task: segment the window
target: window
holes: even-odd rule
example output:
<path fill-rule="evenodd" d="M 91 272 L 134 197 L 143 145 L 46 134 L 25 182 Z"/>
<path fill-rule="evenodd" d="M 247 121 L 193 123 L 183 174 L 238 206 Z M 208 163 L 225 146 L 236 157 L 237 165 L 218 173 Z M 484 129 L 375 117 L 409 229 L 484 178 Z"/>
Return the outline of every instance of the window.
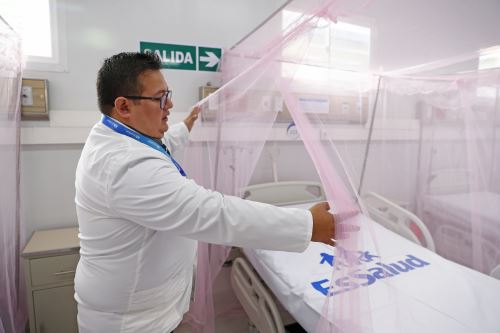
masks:
<path fill-rule="evenodd" d="M 282 56 L 286 59 L 290 59 L 293 63 L 294 57 L 298 57 L 299 61 L 313 65 L 332 68 L 333 69 L 364 72 L 369 69 L 370 55 L 371 29 L 366 27 L 341 21 L 334 23 L 326 19 L 320 18 L 311 23 L 316 27 L 308 32 L 307 40 L 298 41 L 285 48 Z M 287 29 L 295 21 L 304 19 L 301 13 L 284 10 L 282 16 L 282 28 Z"/>
<path fill-rule="evenodd" d="M 478 68 L 479 70 L 483 70 L 496 68 L 500 68 L 500 46 L 495 46 L 488 48 L 484 49 L 480 52 Z M 488 86 L 482 86 L 477 88 L 477 96 L 480 97 L 489 98 L 493 100 L 497 98 L 497 88 Z"/>
<path fill-rule="evenodd" d="M 305 24 L 315 27 L 289 42 L 282 51 L 282 64 L 281 69 L 283 77 L 291 77 L 295 79 L 291 90 L 308 94 L 321 95 L 323 99 L 334 91 L 339 95 L 352 96 L 358 96 L 360 91 L 366 90 L 369 85 L 369 78 L 367 74 L 369 70 L 370 60 L 371 28 L 346 22 L 340 20 L 335 23 L 323 18 L 314 18 Z M 284 10 L 282 14 L 282 28 L 285 34 L 299 24 L 311 18 L 298 12 Z"/>
<path fill-rule="evenodd" d="M 66 67 L 63 38 L 61 33 L 64 29 L 58 29 L 58 26 L 62 20 L 63 16 L 61 12 L 57 10 L 57 0 L 0 0 L 0 14 L 7 23 L 21 36 L 23 48 L 23 52 L 26 58 L 26 70 L 35 70 L 64 71 Z"/>
<path fill-rule="evenodd" d="M 500 46 L 494 46 L 496 47 L 492 47 L 485 49 L 481 50 L 481 52 L 479 60 L 479 70 L 483 69 L 500 68 Z"/>

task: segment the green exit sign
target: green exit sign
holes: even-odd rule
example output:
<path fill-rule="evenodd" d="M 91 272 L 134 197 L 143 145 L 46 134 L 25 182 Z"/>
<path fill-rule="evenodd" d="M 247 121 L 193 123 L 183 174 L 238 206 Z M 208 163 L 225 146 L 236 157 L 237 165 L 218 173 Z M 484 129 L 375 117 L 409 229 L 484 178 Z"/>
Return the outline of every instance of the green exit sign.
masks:
<path fill-rule="evenodd" d="M 140 41 L 140 52 L 151 52 L 158 55 L 162 62 L 162 68 L 185 70 L 196 70 L 197 63 L 196 62 L 196 47 L 192 46 L 146 42 Z"/>
<path fill-rule="evenodd" d="M 140 41 L 140 52 L 150 52 L 158 55 L 162 62 L 162 68 L 173 69 L 198 71 L 217 71 L 219 67 L 222 51 L 220 48 L 200 47 L 186 45 L 170 44 Z"/>
<path fill-rule="evenodd" d="M 217 71 L 219 66 L 222 53 L 222 51 L 220 48 L 198 47 L 198 71 Z"/>

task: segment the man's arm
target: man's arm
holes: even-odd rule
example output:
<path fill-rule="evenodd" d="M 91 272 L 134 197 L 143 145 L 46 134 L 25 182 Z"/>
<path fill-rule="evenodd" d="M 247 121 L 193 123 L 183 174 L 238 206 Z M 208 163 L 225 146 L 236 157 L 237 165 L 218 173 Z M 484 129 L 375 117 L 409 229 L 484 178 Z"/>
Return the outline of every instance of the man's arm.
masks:
<path fill-rule="evenodd" d="M 264 249 L 301 252 L 305 250 L 312 238 L 313 220 L 312 213 L 305 209 L 281 208 L 261 203 L 254 202 L 208 190 L 198 185 L 193 181 L 181 176 L 177 170 L 171 167 L 160 158 L 150 158 L 146 162 L 140 152 L 129 154 L 130 160 L 126 161 L 121 160 L 115 169 L 108 185 L 107 201 L 110 207 L 118 216 L 153 230 L 167 231 L 172 235 L 180 236 L 212 243 Z"/>

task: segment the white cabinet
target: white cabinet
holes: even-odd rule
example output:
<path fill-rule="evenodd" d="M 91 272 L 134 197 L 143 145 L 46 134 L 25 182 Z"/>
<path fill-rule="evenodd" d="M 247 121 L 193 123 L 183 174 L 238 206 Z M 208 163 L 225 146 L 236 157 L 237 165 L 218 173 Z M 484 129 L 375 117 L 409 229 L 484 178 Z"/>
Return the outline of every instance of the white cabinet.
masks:
<path fill-rule="evenodd" d="M 30 333 L 69 333 L 78 332 L 76 314 L 77 316 L 77 307 L 74 297 L 74 277 L 79 257 L 79 242 L 77 236 L 78 228 L 67 228 L 39 231 L 35 232 L 23 251 L 23 255 L 25 262 L 30 328 Z"/>
<path fill-rule="evenodd" d="M 73 298 L 74 290 L 73 285 L 68 285 L 66 286 L 62 286 L 38 290 L 33 291 L 33 303 L 35 323 L 37 333 L 68 332 L 78 332 L 76 317 L 77 313 L 77 307 Z"/>

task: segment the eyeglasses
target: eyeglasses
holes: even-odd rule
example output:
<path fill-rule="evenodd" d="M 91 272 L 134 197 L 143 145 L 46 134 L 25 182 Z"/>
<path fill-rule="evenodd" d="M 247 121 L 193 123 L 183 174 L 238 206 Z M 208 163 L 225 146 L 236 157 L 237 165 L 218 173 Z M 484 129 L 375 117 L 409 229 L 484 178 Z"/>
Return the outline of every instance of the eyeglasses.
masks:
<path fill-rule="evenodd" d="M 160 97 L 138 96 L 122 96 L 129 99 L 140 100 L 150 100 L 159 101 L 160 105 L 160 108 L 163 110 L 166 104 L 167 99 L 171 100 L 173 92 L 172 90 L 168 90 Z"/>

